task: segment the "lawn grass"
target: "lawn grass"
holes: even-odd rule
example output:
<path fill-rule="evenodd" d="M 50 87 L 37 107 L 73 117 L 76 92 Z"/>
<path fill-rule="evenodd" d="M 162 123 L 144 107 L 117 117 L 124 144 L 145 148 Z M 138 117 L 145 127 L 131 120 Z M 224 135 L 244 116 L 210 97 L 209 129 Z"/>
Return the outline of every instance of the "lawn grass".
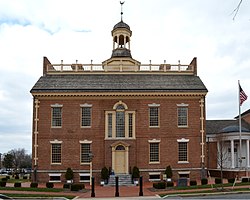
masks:
<path fill-rule="evenodd" d="M 13 198 L 33 198 L 31 197 L 35 198 L 42 197 L 42 198 L 51 197 L 51 198 L 56 197 L 63 197 L 69 199 L 73 199 L 77 196 L 71 195 L 57 195 L 41 194 L 17 194 L 9 193 L 5 193 L 5 195 L 6 195 Z"/>
<path fill-rule="evenodd" d="M 222 190 L 220 190 L 222 187 L 222 185 L 220 184 L 212 184 L 212 188 L 211 185 L 199 185 L 195 186 L 179 187 L 172 187 L 172 191 L 175 190 L 177 191 L 175 192 L 160 194 L 158 195 L 162 197 L 163 197 L 167 195 L 171 196 L 172 195 L 184 195 L 191 194 L 189 195 L 196 194 L 204 194 L 215 193 L 226 192 Z M 228 189 L 232 191 L 233 192 L 250 192 L 250 188 L 236 188 L 232 189 L 233 184 L 231 183 L 227 183 L 223 184 L 223 188 Z M 250 182 L 245 182 L 247 183 L 236 183 L 235 186 L 250 186 Z M 210 188 L 217 189 L 219 190 L 201 190 L 199 191 L 199 189 L 207 189 Z M 178 190 L 184 190 L 183 192 L 178 192 Z M 191 190 L 191 191 L 185 192 L 185 190 Z M 195 191 L 192 191 L 193 189 Z M 197 188 L 198 190 L 196 190 Z"/>
<path fill-rule="evenodd" d="M 27 191 L 42 192 L 62 192 L 65 190 L 62 188 L 38 188 L 40 187 L 36 188 L 22 187 L 0 187 L 0 191 L 3 190 L 18 191 Z"/>

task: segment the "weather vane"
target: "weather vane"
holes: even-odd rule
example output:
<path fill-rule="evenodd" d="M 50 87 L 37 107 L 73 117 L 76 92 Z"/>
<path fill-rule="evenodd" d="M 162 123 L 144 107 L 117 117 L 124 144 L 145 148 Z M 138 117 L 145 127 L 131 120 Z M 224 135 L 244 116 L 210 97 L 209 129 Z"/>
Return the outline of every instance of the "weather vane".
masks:
<path fill-rule="evenodd" d="M 121 21 L 123 21 L 122 18 L 123 12 L 122 7 L 125 1 L 121 2 L 120 0 L 121 8 Z"/>

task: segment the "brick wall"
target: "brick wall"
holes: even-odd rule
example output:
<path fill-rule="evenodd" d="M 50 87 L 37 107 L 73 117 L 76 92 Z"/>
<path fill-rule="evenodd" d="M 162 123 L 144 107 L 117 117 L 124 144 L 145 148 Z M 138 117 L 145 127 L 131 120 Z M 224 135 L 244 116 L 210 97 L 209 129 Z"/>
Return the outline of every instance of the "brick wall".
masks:
<path fill-rule="evenodd" d="M 129 168 L 136 166 L 147 171 L 161 169 L 165 169 L 168 164 L 174 169 L 183 169 L 192 170 L 191 176 L 199 177 L 200 172 L 196 169 L 201 167 L 201 153 L 200 114 L 199 98 L 185 99 L 186 98 L 176 99 L 171 98 L 143 99 L 99 99 L 69 98 L 67 99 L 59 98 L 57 99 L 40 99 L 38 118 L 39 118 L 38 127 L 38 170 L 48 170 L 52 171 L 65 170 L 70 167 L 74 170 L 89 170 L 89 165 L 80 165 L 80 140 L 88 140 L 92 141 L 92 152 L 94 153 L 93 166 L 93 170 L 101 170 L 103 166 L 112 167 L 112 162 L 111 145 L 118 140 L 104 140 L 105 136 L 105 111 L 112 111 L 114 104 L 121 100 L 128 106 L 128 111 L 136 111 L 136 140 L 122 140 L 129 144 Z M 62 141 L 62 165 L 50 165 L 50 141 L 56 139 Z M 149 128 L 148 109 L 148 105 L 153 103 L 160 104 L 160 128 Z M 91 128 L 80 128 L 81 113 L 80 105 L 85 103 L 92 104 L 92 124 Z M 51 105 L 56 104 L 63 104 L 62 128 L 51 128 Z M 160 164 L 149 164 L 149 144 L 148 140 L 156 139 L 160 140 Z M 177 104 L 181 103 L 188 104 L 188 128 L 177 128 Z M 178 145 L 177 140 L 182 138 L 189 139 L 188 148 L 189 153 L 188 156 L 189 163 L 185 164 L 178 164 Z M 39 180 L 44 182 L 48 181 L 48 175 L 45 173 L 40 175 Z M 195 168 L 197 172 L 192 171 Z"/>

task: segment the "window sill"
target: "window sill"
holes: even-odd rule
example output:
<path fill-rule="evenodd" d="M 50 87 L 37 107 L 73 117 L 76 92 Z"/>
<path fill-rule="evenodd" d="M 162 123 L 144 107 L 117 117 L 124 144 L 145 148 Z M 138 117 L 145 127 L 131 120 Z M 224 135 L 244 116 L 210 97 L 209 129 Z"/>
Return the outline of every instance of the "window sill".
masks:
<path fill-rule="evenodd" d="M 160 126 L 149 126 L 149 128 L 160 128 Z"/>
<path fill-rule="evenodd" d="M 160 162 L 149 162 L 149 164 L 160 164 Z"/>
<path fill-rule="evenodd" d="M 178 126 L 178 128 L 188 128 L 188 126 Z"/>
<path fill-rule="evenodd" d="M 56 128 L 54 129 L 62 128 L 62 126 L 52 126 L 51 129 L 53 129 Z"/>
<path fill-rule="evenodd" d="M 189 164 L 189 162 L 187 161 L 178 161 L 178 164 Z"/>
<path fill-rule="evenodd" d="M 105 140 L 134 140 L 137 138 L 132 137 L 134 138 L 132 138 L 119 137 L 115 138 L 105 138 Z"/>
<path fill-rule="evenodd" d="M 51 165 L 62 165 L 62 163 L 51 163 Z"/>
<path fill-rule="evenodd" d="M 90 162 L 86 162 L 84 163 L 80 163 L 80 165 L 90 165 L 92 163 Z"/>
<path fill-rule="evenodd" d="M 81 126 L 81 128 L 91 128 L 91 126 Z"/>

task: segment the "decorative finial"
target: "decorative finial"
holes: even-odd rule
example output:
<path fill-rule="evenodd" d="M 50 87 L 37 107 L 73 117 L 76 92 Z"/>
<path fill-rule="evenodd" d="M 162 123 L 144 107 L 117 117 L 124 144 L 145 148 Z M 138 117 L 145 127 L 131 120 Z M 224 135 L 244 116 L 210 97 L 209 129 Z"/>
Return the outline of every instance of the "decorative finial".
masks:
<path fill-rule="evenodd" d="M 120 0 L 121 8 L 121 21 L 123 21 L 122 17 L 123 13 L 122 7 L 125 1 L 121 2 Z"/>

